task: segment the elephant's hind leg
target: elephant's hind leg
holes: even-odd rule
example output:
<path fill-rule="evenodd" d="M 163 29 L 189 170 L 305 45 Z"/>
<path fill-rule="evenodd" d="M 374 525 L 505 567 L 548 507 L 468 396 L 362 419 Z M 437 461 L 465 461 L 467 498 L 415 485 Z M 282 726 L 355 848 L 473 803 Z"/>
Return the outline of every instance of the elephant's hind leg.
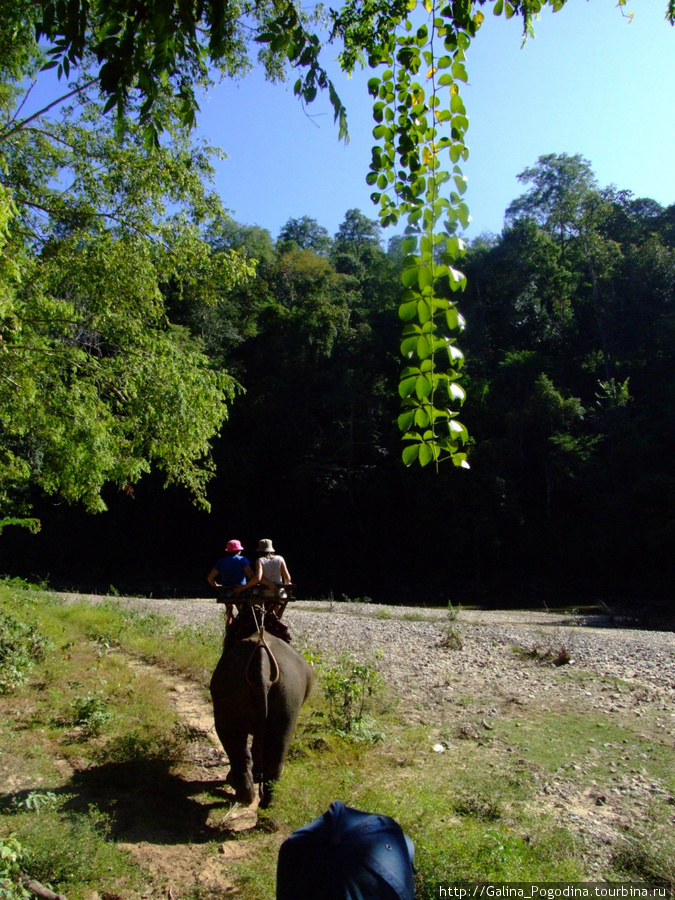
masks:
<path fill-rule="evenodd" d="M 260 753 L 262 760 L 261 782 L 260 791 L 260 807 L 264 809 L 268 807 L 272 801 L 274 785 L 280 778 L 296 725 L 297 719 L 297 712 L 284 711 L 274 713 L 268 718 L 265 741 Z M 254 759 L 258 756 L 254 747 Z"/>
<path fill-rule="evenodd" d="M 216 717 L 216 731 L 228 758 L 230 766 L 230 771 L 226 780 L 235 790 L 236 801 L 248 805 L 255 800 L 255 791 L 252 773 L 252 762 L 251 753 L 248 747 L 248 734 L 246 730 L 228 721 L 224 723 Z"/>

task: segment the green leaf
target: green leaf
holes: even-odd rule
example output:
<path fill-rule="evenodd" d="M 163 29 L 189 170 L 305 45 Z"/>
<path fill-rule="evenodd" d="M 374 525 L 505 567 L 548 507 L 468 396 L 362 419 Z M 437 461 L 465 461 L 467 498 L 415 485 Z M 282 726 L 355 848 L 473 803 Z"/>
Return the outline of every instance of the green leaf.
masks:
<path fill-rule="evenodd" d="M 409 358 L 416 352 L 418 341 L 418 336 L 413 336 L 404 339 L 401 343 L 400 348 L 402 356 Z"/>
<path fill-rule="evenodd" d="M 416 409 L 404 410 L 399 415 L 397 421 L 399 429 L 404 432 L 408 431 L 413 422 L 416 413 Z"/>
<path fill-rule="evenodd" d="M 466 398 L 466 393 L 462 387 L 456 382 L 451 382 L 448 386 L 448 391 L 451 398 L 457 400 L 462 404 Z"/>
<path fill-rule="evenodd" d="M 404 286 L 408 288 L 414 284 L 417 285 L 418 281 L 418 267 L 415 266 L 404 269 L 401 275 L 401 280 Z"/>
<path fill-rule="evenodd" d="M 418 376 L 403 379 L 399 384 L 398 391 L 401 398 L 406 398 L 412 395 L 415 390 Z"/>
<path fill-rule="evenodd" d="M 419 446 L 419 452 L 418 456 L 419 460 L 421 466 L 425 466 L 429 463 L 433 461 L 434 457 L 434 453 L 428 443 L 421 443 Z"/>
<path fill-rule="evenodd" d="M 448 326 L 451 330 L 458 328 L 459 324 L 459 314 L 456 308 L 452 307 L 446 311 L 446 319 Z"/>
<path fill-rule="evenodd" d="M 416 352 L 419 359 L 423 360 L 430 356 L 432 352 L 432 349 L 426 336 L 422 335 L 417 339 L 416 348 Z"/>
<path fill-rule="evenodd" d="M 420 266 L 418 270 L 418 283 L 421 290 L 429 287 L 433 284 L 434 278 L 431 270 L 425 266 Z"/>
<path fill-rule="evenodd" d="M 429 425 L 430 421 L 429 416 L 423 407 L 418 407 L 414 412 L 414 422 L 416 427 L 421 428 L 425 428 Z"/>
<path fill-rule="evenodd" d="M 454 345 L 450 344 L 448 347 L 448 353 L 452 364 L 459 363 L 463 362 L 464 356 L 461 350 Z"/>
<path fill-rule="evenodd" d="M 468 438 L 468 433 L 466 428 L 456 419 L 449 419 L 449 427 L 451 432 L 456 438 L 459 437 L 464 443 Z"/>
<path fill-rule="evenodd" d="M 402 452 L 402 459 L 404 464 L 408 467 L 417 459 L 421 445 L 417 443 L 405 447 Z"/>
<path fill-rule="evenodd" d="M 430 306 L 425 299 L 420 299 L 416 305 L 417 315 L 420 323 L 425 324 L 431 320 L 432 316 L 432 311 Z"/>
<path fill-rule="evenodd" d="M 431 394 L 432 388 L 432 383 L 428 376 L 420 375 L 415 380 L 414 390 L 420 400 L 427 398 Z M 404 395 L 408 397 L 408 394 Z"/>

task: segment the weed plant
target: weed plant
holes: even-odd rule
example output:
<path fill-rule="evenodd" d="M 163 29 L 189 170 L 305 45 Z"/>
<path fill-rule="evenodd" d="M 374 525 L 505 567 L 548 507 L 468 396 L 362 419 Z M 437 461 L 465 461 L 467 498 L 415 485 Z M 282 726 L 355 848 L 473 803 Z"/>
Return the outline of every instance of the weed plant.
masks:
<path fill-rule="evenodd" d="M 557 632 L 551 635 L 540 634 L 532 643 L 525 647 L 517 646 L 513 648 L 513 652 L 525 659 L 533 660 L 542 664 L 547 664 L 559 667 L 574 663 L 573 651 L 566 639 L 561 638 Z"/>
<path fill-rule="evenodd" d="M 9 693 L 24 684 L 35 664 L 41 662 L 50 646 L 50 642 L 40 631 L 37 623 L 24 621 L 13 608 L 15 603 L 5 601 L 0 609 L 0 694 Z"/>
<path fill-rule="evenodd" d="M 625 839 L 615 848 L 612 858 L 616 871 L 634 881 L 665 885 L 671 893 L 675 892 L 675 842 L 671 827 L 653 829 L 649 834 L 635 831 L 626 835 Z"/>
<path fill-rule="evenodd" d="M 23 856 L 23 848 L 17 839 L 13 835 L 5 838 L 0 838 L 0 900 L 27 900 L 31 895 L 21 886 L 21 864 Z"/>
<path fill-rule="evenodd" d="M 315 731 L 320 731 L 322 726 L 338 736 L 354 740 L 378 741 L 383 739 L 382 733 L 377 730 L 375 722 L 367 713 L 374 695 L 382 690 L 382 681 L 375 667 L 367 663 L 361 663 L 349 654 L 343 653 L 333 665 L 325 662 L 320 654 L 308 650 L 305 657 L 318 670 L 321 687 L 326 703 L 325 709 L 315 709 L 313 715 Z"/>

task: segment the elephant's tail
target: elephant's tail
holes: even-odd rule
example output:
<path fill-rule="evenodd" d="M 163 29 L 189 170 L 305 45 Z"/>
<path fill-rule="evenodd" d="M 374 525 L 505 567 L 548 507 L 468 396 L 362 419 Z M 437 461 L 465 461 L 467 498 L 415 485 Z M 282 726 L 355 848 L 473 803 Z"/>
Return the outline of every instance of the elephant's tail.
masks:
<path fill-rule="evenodd" d="M 256 723 L 254 730 L 254 739 L 252 747 L 254 782 L 261 783 L 263 779 L 263 768 L 265 753 L 265 743 L 266 725 L 268 714 L 268 696 L 271 685 L 278 680 L 279 669 L 276 660 L 264 642 L 260 641 L 256 643 L 247 667 L 247 680 L 252 696 L 254 706 Z"/>
<path fill-rule="evenodd" d="M 280 668 L 272 650 L 266 642 L 262 628 L 259 633 L 258 642 L 254 647 L 245 670 L 245 676 L 248 684 L 251 686 L 251 679 L 249 671 L 258 651 L 264 649 L 270 662 L 270 668 L 269 681 L 270 685 L 274 685 L 279 681 L 280 675 Z"/>
<path fill-rule="evenodd" d="M 270 675 L 272 664 L 268 660 L 264 645 L 260 641 L 254 648 L 246 670 L 246 678 L 253 696 L 256 712 L 263 725 L 267 717 L 268 707 L 267 700 L 269 688 L 272 682 Z"/>

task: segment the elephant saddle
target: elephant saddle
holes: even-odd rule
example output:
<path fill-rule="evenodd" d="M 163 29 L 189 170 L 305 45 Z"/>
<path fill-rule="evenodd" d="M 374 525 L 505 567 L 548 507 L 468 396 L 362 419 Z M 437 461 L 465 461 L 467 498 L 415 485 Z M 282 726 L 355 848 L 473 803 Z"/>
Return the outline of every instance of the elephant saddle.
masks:
<path fill-rule="evenodd" d="M 288 643 L 292 640 L 288 627 L 282 622 L 274 612 L 265 610 L 260 607 L 246 607 L 234 618 L 227 628 L 226 635 L 226 641 L 242 640 L 257 632 L 261 619 L 266 632 Z"/>

